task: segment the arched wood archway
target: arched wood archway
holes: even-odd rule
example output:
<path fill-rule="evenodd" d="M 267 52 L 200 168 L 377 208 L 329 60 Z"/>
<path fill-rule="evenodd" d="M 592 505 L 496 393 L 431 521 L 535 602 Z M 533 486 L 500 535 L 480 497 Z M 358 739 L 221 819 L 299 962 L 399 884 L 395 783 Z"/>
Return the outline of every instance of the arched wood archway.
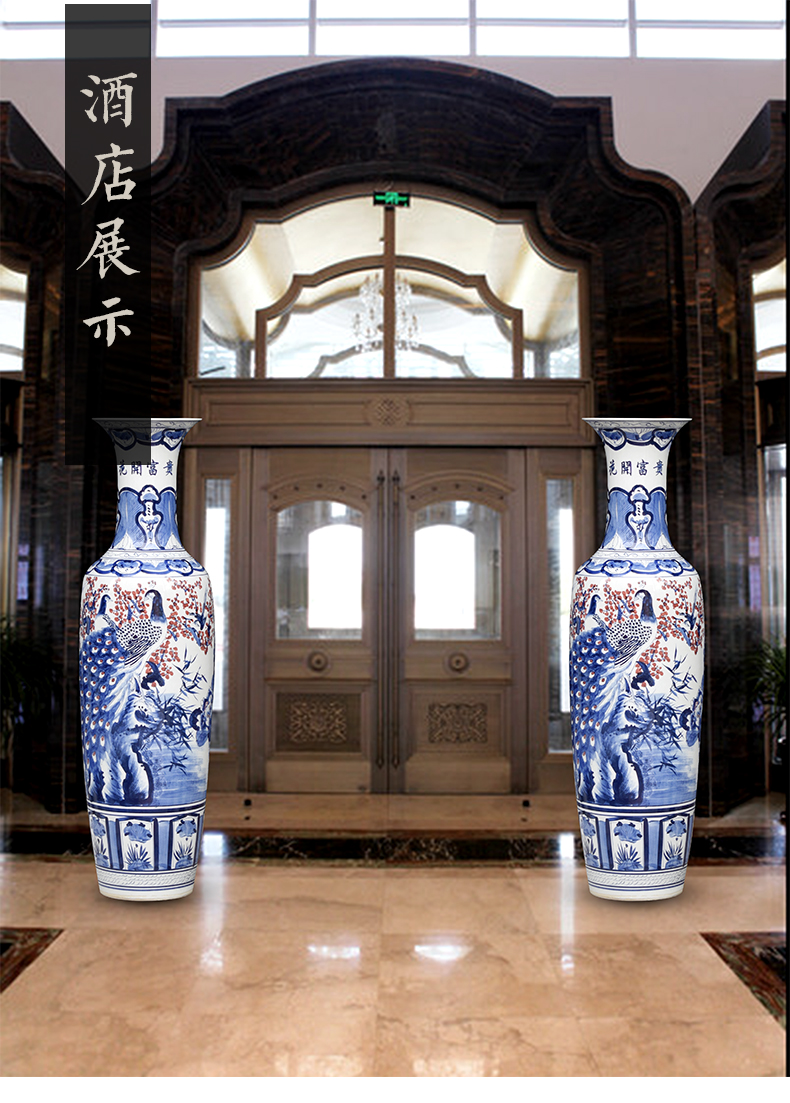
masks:
<path fill-rule="evenodd" d="M 350 185 L 391 186 L 402 180 L 450 191 L 503 212 L 528 210 L 544 240 L 567 256 L 585 259 L 590 271 L 589 331 L 596 406 L 601 414 L 615 413 L 637 384 L 642 412 L 687 411 L 688 330 L 684 299 L 689 283 L 691 208 L 681 188 L 665 177 L 630 167 L 619 158 L 613 142 L 611 102 L 607 99 L 556 97 L 500 75 L 457 64 L 408 59 L 366 59 L 315 66 L 271 78 L 219 98 L 168 101 L 163 152 L 152 171 L 153 251 L 153 300 L 162 305 L 153 325 L 152 356 L 157 396 L 174 409 L 179 405 L 186 353 L 190 258 L 219 250 L 235 238 L 248 211 L 271 212 Z"/>

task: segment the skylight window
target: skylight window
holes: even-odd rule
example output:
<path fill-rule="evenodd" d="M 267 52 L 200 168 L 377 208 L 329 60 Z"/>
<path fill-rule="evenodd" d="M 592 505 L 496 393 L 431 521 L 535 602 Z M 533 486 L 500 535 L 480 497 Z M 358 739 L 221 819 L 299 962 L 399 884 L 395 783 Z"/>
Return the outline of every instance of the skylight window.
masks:
<path fill-rule="evenodd" d="M 754 0 L 748 4 L 741 0 L 636 0 L 636 56 L 645 58 L 734 59 L 782 59 L 785 55 L 785 4 L 778 0 Z"/>
<path fill-rule="evenodd" d="M 403 0 L 375 11 L 367 0 L 275 0 L 151 0 L 157 57 L 219 57 L 264 56 L 323 57 L 398 55 L 446 57 L 629 57 L 691 59 L 783 59 L 785 55 L 785 4 L 777 0 L 609 0 L 555 0 L 549 10 L 544 0 Z M 0 0 L 0 57 L 7 59 L 63 58 L 65 4 L 56 0 Z M 107 0 L 87 0 L 101 6 Z"/>

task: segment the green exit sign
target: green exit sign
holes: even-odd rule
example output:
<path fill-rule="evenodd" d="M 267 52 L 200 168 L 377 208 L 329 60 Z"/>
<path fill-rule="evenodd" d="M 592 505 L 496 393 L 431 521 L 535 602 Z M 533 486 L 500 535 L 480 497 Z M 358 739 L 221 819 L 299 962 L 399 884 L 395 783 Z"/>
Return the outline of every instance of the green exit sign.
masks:
<path fill-rule="evenodd" d="M 373 197 L 374 205 L 379 205 L 387 207 L 409 207 L 410 203 L 410 194 L 392 190 L 374 192 Z"/>

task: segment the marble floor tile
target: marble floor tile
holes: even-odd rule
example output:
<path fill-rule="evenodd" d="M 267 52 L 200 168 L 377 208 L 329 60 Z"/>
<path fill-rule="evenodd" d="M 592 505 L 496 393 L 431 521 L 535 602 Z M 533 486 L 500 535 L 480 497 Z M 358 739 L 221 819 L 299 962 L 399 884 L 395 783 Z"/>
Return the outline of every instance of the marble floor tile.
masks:
<path fill-rule="evenodd" d="M 378 939 L 359 936 L 316 945 L 300 934 L 272 936 L 261 930 L 163 931 L 157 945 L 148 931 L 83 930 L 65 933 L 63 949 L 49 955 L 44 972 L 33 963 L 2 998 L 2 1071 L 6 1075 L 75 1075 L 83 1061 L 83 1075 L 100 1075 L 98 1062 L 113 1059 L 116 1070 L 108 1075 L 289 1075 L 281 1059 L 287 1056 L 292 1068 L 304 1057 L 344 1057 L 342 1075 L 362 1075 L 371 1068 L 378 979 Z M 106 1026 L 117 1034 L 115 1055 L 89 1041 L 95 1031 L 102 1035 Z M 217 1019 L 214 1031 L 206 1034 L 200 1024 L 209 1011 Z M 366 1064 L 359 1061 L 359 1038 L 368 1038 Z M 69 1024 L 79 1022 L 90 1037 L 75 1037 Z M 352 1056 L 359 1067 L 357 1072 L 349 1072 Z"/>
<path fill-rule="evenodd" d="M 732 927 L 733 916 L 743 917 L 741 929 L 765 930 L 783 929 L 786 921 L 785 867 L 739 866 L 725 870 L 720 867 L 689 867 L 683 894 L 661 901 L 618 901 L 598 898 L 589 893 L 585 871 L 575 865 L 561 863 L 558 869 L 515 870 L 515 875 L 525 894 L 540 931 L 549 932 L 568 930 L 578 933 L 636 933 L 719 929 Z"/>
<path fill-rule="evenodd" d="M 358 1010 L 308 1017 L 278 1033 L 264 1015 L 250 1019 L 224 1011 L 220 1014 L 210 1014 L 196 1002 L 163 1004 L 154 1015 L 142 1015 L 134 1008 L 127 1011 L 98 1003 L 92 1017 L 40 1015 L 34 1023 L 4 1014 L 1 1076 L 173 1077 L 372 1076 L 375 1050 L 375 1013 L 369 1010 Z"/>
<path fill-rule="evenodd" d="M 581 1020 L 581 1027 L 602 1077 L 784 1077 L 786 1036 L 781 1027 L 763 1010 L 741 1018 L 729 1017 L 725 1010 L 713 1029 L 710 1018 L 697 1017 L 692 1010 L 669 1019 L 657 1019 L 646 1010 L 639 1018 L 593 1018 Z"/>
<path fill-rule="evenodd" d="M 393 870 L 387 879 L 384 892 L 384 933 L 408 933 L 418 931 L 443 933 L 470 931 L 481 932 L 499 931 L 512 934 L 531 932 L 537 928 L 536 920 L 518 881 L 504 869 L 494 871 L 482 869 L 470 870 L 470 875 L 464 879 L 463 896 L 453 892 L 454 879 L 451 870 L 416 869 L 412 870 Z"/>
<path fill-rule="evenodd" d="M 58 925 L 51 923 L 53 895 L 66 867 L 73 869 L 72 864 L 58 861 L 30 860 L 2 854 L 0 858 L 0 923 L 9 926 L 41 926 Z M 95 869 L 91 869 L 92 881 L 96 882 Z"/>
<path fill-rule="evenodd" d="M 96 1012 L 89 1017 L 52 1014 L 42 1010 L 33 1017 L 17 1013 L 13 1005 L 2 1008 L 2 1045 L 0 1049 L 0 1074 L 4 1077 L 58 1077 L 149 1076 L 152 1068 L 151 1056 L 152 1044 L 151 1020 L 134 1011 L 128 1014 L 108 1006 L 105 1001 L 97 1001 Z"/>
<path fill-rule="evenodd" d="M 181 1000 L 185 989 L 193 984 L 199 970 L 206 936 L 195 936 L 194 932 L 163 931 L 156 943 L 148 930 L 138 931 L 131 925 L 122 931 L 99 929 L 65 930 L 51 947 L 28 968 L 2 995 L 3 1018 L 22 1016 L 34 1024 L 36 1015 L 50 1016 L 91 1015 L 99 1003 L 115 1008 L 134 1009 L 137 1014 L 148 1017 L 172 999 Z"/>
<path fill-rule="evenodd" d="M 669 935 L 577 935 L 570 944 L 559 936 L 546 937 L 550 955 L 558 965 L 557 983 L 570 1001 L 573 1012 L 578 1017 L 638 1017 L 647 1005 L 658 1020 L 667 1021 L 687 1015 L 716 1022 L 726 1006 L 728 1016 L 750 1015 L 755 1010 L 754 997 L 729 969 L 724 968 L 701 937 L 694 933 Z"/>
<path fill-rule="evenodd" d="M 288 935 L 267 936 L 259 929 L 226 928 L 205 941 L 198 970 L 192 973 L 188 996 L 197 1006 L 260 1020 L 270 1037 L 280 1038 L 292 1034 L 294 1022 L 334 1018 L 349 1012 L 375 1011 L 379 974 L 379 937 L 349 932 L 317 940 L 295 931 Z"/>
<path fill-rule="evenodd" d="M 570 1018 L 542 1017 L 475 1018 L 472 1014 L 440 1020 L 417 1015 L 404 1019 L 379 1017 L 374 1072 L 375 1076 L 396 1077 L 587 1077 L 597 1075 L 597 1066 L 577 1020 Z"/>
<path fill-rule="evenodd" d="M 314 933 L 350 930 L 364 932 L 377 932 L 381 929 L 384 886 L 383 871 L 374 869 L 346 870 L 321 869 L 311 873 L 302 868 L 286 870 L 274 865 L 253 865 L 248 869 L 232 862 L 219 876 L 206 869 L 194 893 L 199 904 L 222 914 L 226 925 L 236 927 L 253 927 L 271 932 L 294 930 Z"/>
<path fill-rule="evenodd" d="M 372 1010 L 350 1010 L 302 1017 L 299 1022 L 277 1031 L 274 1024 L 264 1017 L 249 1019 L 237 1015 L 230 1021 L 226 1015 L 208 1015 L 196 1009 L 194 1014 L 167 1019 L 166 1045 L 159 1043 L 150 1075 L 186 1077 L 236 1076 L 255 1077 L 358 1077 L 374 1075 L 375 1055 L 376 1017 Z"/>
<path fill-rule="evenodd" d="M 385 1017 L 404 1020 L 416 1011 L 420 1017 L 430 1017 L 441 1021 L 465 1017 L 492 1019 L 500 1017 L 565 1017 L 572 1014 L 571 1001 L 556 982 L 554 970 L 542 938 L 530 935 L 465 935 L 431 936 L 417 931 L 410 935 L 382 935 L 380 978 L 378 1006 Z"/>

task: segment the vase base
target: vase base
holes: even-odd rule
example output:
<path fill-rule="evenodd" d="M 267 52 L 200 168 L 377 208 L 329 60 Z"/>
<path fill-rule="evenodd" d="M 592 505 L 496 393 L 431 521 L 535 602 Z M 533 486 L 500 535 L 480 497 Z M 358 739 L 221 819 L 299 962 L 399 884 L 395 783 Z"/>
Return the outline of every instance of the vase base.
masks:
<path fill-rule="evenodd" d="M 588 885 L 591 895 L 605 899 L 634 902 L 660 900 L 680 895 L 683 891 L 683 883 L 666 889 L 623 890 L 601 888 Z"/>
<path fill-rule="evenodd" d="M 589 890 L 592 895 L 605 899 L 633 901 L 655 901 L 679 895 L 683 891 L 686 872 L 686 866 L 670 869 L 634 871 L 620 871 L 601 869 L 588 866 L 586 870 Z"/>
<path fill-rule="evenodd" d="M 135 872 L 131 871 L 97 868 L 97 877 L 99 890 L 102 895 L 115 899 L 142 901 L 160 901 L 174 899 L 188 895 L 193 891 L 196 877 L 196 867 L 192 867 L 180 870 Z"/>
<path fill-rule="evenodd" d="M 99 890 L 102 895 L 109 898 L 127 901 L 142 902 L 170 900 L 187 896 L 193 892 L 194 883 L 169 890 L 128 890 L 99 886 Z"/>

